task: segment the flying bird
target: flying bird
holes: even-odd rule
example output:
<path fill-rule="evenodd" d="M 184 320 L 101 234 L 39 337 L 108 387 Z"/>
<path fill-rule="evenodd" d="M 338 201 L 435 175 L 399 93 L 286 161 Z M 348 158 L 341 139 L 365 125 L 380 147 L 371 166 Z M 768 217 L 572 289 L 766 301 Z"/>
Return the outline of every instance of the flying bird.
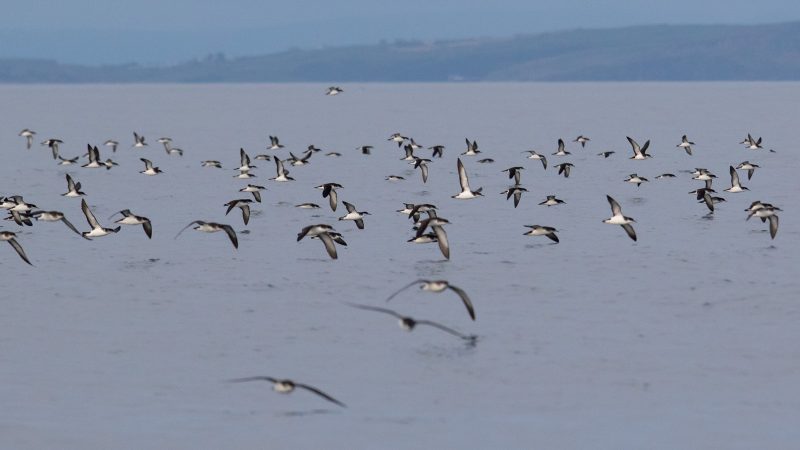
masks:
<path fill-rule="evenodd" d="M 340 221 L 347 220 L 354 220 L 358 229 L 364 229 L 364 224 L 363 217 L 366 215 L 370 215 L 370 213 L 365 211 L 358 211 L 353 204 L 343 201 L 343 203 L 346 208 L 348 212 L 346 215 L 339 218 Z"/>
<path fill-rule="evenodd" d="M 631 239 L 635 241 L 637 240 L 636 234 L 631 224 L 636 221 L 632 218 L 623 215 L 620 204 L 607 194 L 607 199 L 610 205 L 612 212 L 612 217 L 604 220 L 603 222 L 609 224 L 620 225 Z"/>
<path fill-rule="evenodd" d="M 115 222 L 116 224 L 127 225 L 142 225 L 144 231 L 147 237 L 150 239 L 152 238 L 152 225 L 150 219 L 146 217 L 134 215 L 129 209 L 125 209 L 116 213 L 109 217 L 109 219 L 120 213 L 123 217 Z"/>
<path fill-rule="evenodd" d="M 648 149 L 650 144 L 650 140 L 647 140 L 644 145 L 640 147 L 638 143 L 634 139 L 630 137 L 626 137 L 630 144 L 634 153 L 634 155 L 628 159 L 643 160 L 648 158 L 652 158 L 652 156 L 646 153 L 647 149 Z"/>
<path fill-rule="evenodd" d="M 194 230 L 209 233 L 213 233 L 223 231 L 227 234 L 234 248 L 238 249 L 238 239 L 236 233 L 230 225 L 211 222 L 208 222 L 197 220 L 190 223 L 176 234 L 175 239 L 177 239 L 183 231 L 194 225 Z"/>
<path fill-rule="evenodd" d="M 86 203 L 85 199 L 82 199 L 81 208 L 91 228 L 91 230 L 87 232 L 83 232 L 82 236 L 88 238 L 105 236 L 112 233 L 116 233 L 120 230 L 119 226 L 115 228 L 105 228 L 101 226 L 94 215 L 89 208 L 88 204 Z"/>
<path fill-rule="evenodd" d="M 397 291 L 387 298 L 387 302 L 391 300 L 400 293 L 413 286 L 418 285 L 421 290 L 436 293 L 440 293 L 448 289 L 449 289 L 456 293 L 463 303 L 470 317 L 474 321 L 476 317 L 473 305 L 470 299 L 464 290 L 451 284 L 447 281 L 443 280 L 432 280 L 418 279 L 408 284 Z"/>
<path fill-rule="evenodd" d="M 532 236 L 545 236 L 556 243 L 559 243 L 559 239 L 555 233 L 559 231 L 552 227 L 547 226 L 535 225 L 526 225 L 524 226 L 531 229 L 523 235 Z"/>
<path fill-rule="evenodd" d="M 342 407 L 346 407 L 346 405 L 320 390 L 312 386 L 302 383 L 298 383 L 288 379 L 277 379 L 266 376 L 255 376 L 228 380 L 231 382 L 237 383 L 241 382 L 262 381 L 267 381 L 273 384 L 273 390 L 279 393 L 288 394 L 292 392 L 298 388 L 306 390 L 319 396 L 330 402 Z M 332 96 L 336 94 L 328 94 Z"/>
<path fill-rule="evenodd" d="M 461 193 L 451 196 L 452 198 L 461 199 L 470 199 L 478 197 L 484 195 L 481 193 L 482 187 L 474 191 L 470 189 L 468 178 L 465 168 L 459 157 L 457 160 L 457 167 L 461 189 Z"/>
<path fill-rule="evenodd" d="M 351 303 L 345 303 L 348 305 L 355 308 L 387 314 L 399 319 L 399 324 L 402 329 L 410 332 L 418 325 L 426 325 L 443 331 L 473 344 L 477 339 L 477 335 L 465 335 L 453 329 L 432 321 L 426 320 L 418 320 L 408 316 L 404 316 L 390 309 L 359 304 Z"/>

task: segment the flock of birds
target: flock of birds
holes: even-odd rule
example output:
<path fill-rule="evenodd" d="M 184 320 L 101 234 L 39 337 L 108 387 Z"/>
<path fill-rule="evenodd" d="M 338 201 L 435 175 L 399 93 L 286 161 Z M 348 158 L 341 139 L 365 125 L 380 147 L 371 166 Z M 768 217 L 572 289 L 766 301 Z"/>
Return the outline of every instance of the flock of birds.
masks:
<path fill-rule="evenodd" d="M 123 209 L 113 215 L 115 227 L 103 227 L 83 197 L 82 185 L 69 174 L 65 174 L 66 191 L 60 195 L 70 198 L 81 198 L 81 210 L 89 226 L 88 231 L 81 231 L 60 211 L 40 209 L 18 194 L 0 197 L 0 207 L 8 212 L 7 218 L 20 226 L 33 226 L 33 220 L 44 222 L 61 222 L 72 232 L 87 240 L 118 233 L 122 226 L 141 226 L 147 238 L 152 238 L 153 225 L 148 217 Z M 425 203 L 406 203 L 398 212 L 413 220 L 412 235 L 407 242 L 424 244 L 436 243 L 445 260 L 450 260 L 450 246 L 446 230 L 450 220 L 440 216 L 436 205 Z M 422 182 L 427 183 L 429 176 L 429 165 L 436 159 L 444 158 L 445 145 L 424 147 L 410 137 L 396 132 L 386 139 L 403 151 L 402 159 L 419 171 Z M 414 319 L 387 308 L 347 302 L 352 307 L 395 317 L 403 329 L 410 331 L 419 325 L 431 327 L 454 336 L 470 345 L 475 345 L 478 336 L 465 334 L 434 321 Z M 288 157 L 282 159 L 277 153 L 256 155 L 254 160 L 273 161 L 276 175 L 268 180 L 282 183 L 295 181 L 286 166 L 296 167 L 309 164 L 311 157 L 322 150 L 310 144 L 299 157 L 290 151 Z M 303 227 L 297 234 L 297 242 L 307 238 L 319 240 L 330 258 L 338 259 L 337 245 L 346 246 L 344 238 L 331 224 L 317 223 Z M 484 196 L 482 188 L 472 189 L 468 172 L 461 157 L 478 157 L 481 152 L 477 141 L 466 139 L 466 149 L 456 160 L 460 191 L 451 196 L 456 200 L 470 200 Z M 456 294 L 472 320 L 476 319 L 475 309 L 469 296 L 464 290 L 444 280 L 419 279 L 412 282 L 392 294 L 387 301 L 415 285 L 424 291 L 438 293 L 449 291 Z M 726 201 L 711 185 L 717 176 L 705 168 L 696 168 L 692 173 L 694 180 L 704 182 L 703 186 L 689 192 L 713 214 L 716 204 Z M 229 380 L 233 382 L 268 381 L 276 392 L 288 393 L 300 388 L 342 407 L 343 403 L 315 387 L 290 380 L 263 376 Z M 248 183 L 238 191 L 253 197 L 234 199 L 225 204 L 227 215 L 236 208 L 240 209 L 243 225 L 248 225 L 254 203 L 261 203 L 264 186 Z M 780 207 L 756 200 L 746 210 L 746 220 L 755 217 L 769 223 L 770 236 L 774 239 L 778 230 Z M 188 228 L 205 233 L 224 232 L 235 249 L 239 247 L 237 233 L 231 224 L 199 220 L 194 220 L 176 233 L 176 239 Z M 621 206 L 613 197 L 606 195 L 612 216 L 602 221 L 607 224 L 619 225 L 633 242 L 639 239 L 633 227 L 635 219 L 624 214 Z M 520 183 L 524 167 L 514 166 L 501 171 L 514 183 L 501 193 L 517 207 L 527 189 Z M 733 194 L 749 190 L 742 183 L 737 170 L 746 171 L 749 181 L 760 166 L 749 161 L 729 166 L 730 186 L 723 191 Z M 112 169 L 120 165 L 109 158 L 101 159 L 99 147 L 89 144 L 84 156 L 88 161 L 79 167 Z M 360 210 L 351 202 L 341 201 L 347 212 L 339 221 L 353 221 L 358 229 L 364 229 L 369 212 Z M 60 153 L 61 139 L 49 138 L 40 143 L 51 150 L 53 159 L 63 166 L 79 165 L 80 156 L 65 159 Z M 340 183 L 330 182 L 316 186 L 332 211 L 338 210 Z M 240 149 L 236 178 L 246 180 L 255 177 L 250 157 L 244 149 Z M 558 244 L 557 228 L 535 224 L 526 226 L 526 236 L 543 236 Z M 25 263 L 33 265 L 13 231 L 0 231 L 0 239 L 8 242 Z M 632 152 L 631 160 L 645 160 L 653 157 L 648 153 L 649 139 L 641 147 L 633 138 L 628 137 Z M 157 140 L 162 145 L 167 156 L 184 156 L 184 150 L 173 146 L 172 138 L 163 137 Z M 143 168 L 139 173 L 149 177 L 165 173 L 149 159 L 141 157 Z M 548 156 L 535 150 L 525 151 L 528 159 L 539 160 L 543 170 L 548 170 Z M 749 135 L 740 143 L 750 150 L 762 149 L 761 138 L 756 139 Z M 133 132 L 132 149 L 140 150 L 149 147 L 144 136 Z M 691 156 L 695 144 L 684 135 L 676 147 Z M 539 205 L 553 208 L 566 203 L 555 195 L 548 195 Z M 555 153 L 549 156 L 565 157 L 571 154 L 564 140 L 559 138 Z M 18 134 L 26 140 L 27 149 L 31 149 L 37 132 L 25 128 Z M 568 161 L 556 165 L 558 174 L 568 178 L 574 165 Z M 284 149 L 277 136 L 269 136 L 267 150 L 275 152 Z M 638 186 L 650 180 L 633 172 L 624 181 Z M 201 161 L 201 167 L 221 169 L 223 165 L 217 160 Z M 592 141 L 589 137 L 581 135 L 571 141 L 584 148 Z M 109 140 L 102 144 L 115 154 L 120 145 L 118 141 Z M 319 204 L 302 202 L 295 207 L 306 209 L 320 209 Z M 367 145 L 356 148 L 361 154 L 369 155 L 374 147 Z M 336 95 L 344 91 L 340 87 L 330 87 L 326 95 Z M 392 182 L 405 180 L 401 175 L 388 175 L 385 180 Z M 425 149 L 432 152 L 429 159 L 418 155 Z M 615 152 L 605 151 L 597 155 L 605 158 L 612 156 Z M 485 164 L 495 162 L 490 157 L 476 160 Z M 675 174 L 665 173 L 655 178 L 674 178 Z M 330 152 L 325 155 L 333 158 L 342 155 L 337 152 Z"/>

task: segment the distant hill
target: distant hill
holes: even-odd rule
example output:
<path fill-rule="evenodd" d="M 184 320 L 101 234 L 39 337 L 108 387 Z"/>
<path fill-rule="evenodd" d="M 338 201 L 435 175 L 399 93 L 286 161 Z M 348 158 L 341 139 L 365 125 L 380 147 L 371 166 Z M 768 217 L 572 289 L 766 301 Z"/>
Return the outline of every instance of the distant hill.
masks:
<path fill-rule="evenodd" d="M 800 22 L 746 26 L 717 25 L 687 26 L 652 25 L 611 29 L 585 29 L 493 39 L 488 38 L 431 42 L 400 42 L 306 50 L 293 50 L 267 55 L 229 59 L 220 54 L 167 67 L 148 67 L 135 64 L 95 67 L 65 64 L 46 60 L 0 59 L 0 82 L 8 83 L 251 82 L 401 82 L 424 81 L 569 81 L 800 80 Z"/>

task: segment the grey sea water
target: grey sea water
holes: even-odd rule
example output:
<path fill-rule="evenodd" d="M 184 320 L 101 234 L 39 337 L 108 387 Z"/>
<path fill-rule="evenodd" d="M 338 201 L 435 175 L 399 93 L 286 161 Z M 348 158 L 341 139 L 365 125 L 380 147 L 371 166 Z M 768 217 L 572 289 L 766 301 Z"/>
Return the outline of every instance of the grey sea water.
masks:
<path fill-rule="evenodd" d="M 20 228 L 7 221 L 36 267 L 25 266 L 8 245 L 0 245 L 0 447 L 18 448 L 794 448 L 798 439 L 800 352 L 798 258 L 800 254 L 796 134 L 800 88 L 797 83 L 587 84 L 344 84 L 345 94 L 328 98 L 322 85 L 0 86 L 0 195 L 20 194 L 43 209 L 61 210 L 81 229 L 88 229 L 77 199 L 64 198 L 66 172 L 80 182 L 100 222 L 124 207 L 152 219 L 155 236 L 149 241 L 138 225 L 88 243 L 56 222 Z M 478 316 L 472 323 L 454 293 L 403 292 L 387 306 L 413 317 L 434 320 L 480 338 L 473 348 L 431 327 L 402 332 L 392 317 L 347 307 L 345 301 L 381 306 L 391 293 L 417 278 L 446 279 L 469 292 Z M 288 167 L 296 182 L 275 184 L 273 162 L 257 161 L 253 182 L 267 187 L 246 228 L 237 210 L 225 217 L 223 203 L 250 195 L 236 192 L 249 181 L 233 178 L 240 146 L 251 154 L 299 155 L 310 143 L 322 148 L 306 167 Z M 449 221 L 452 260 L 443 261 L 436 245 L 409 245 L 411 221 L 396 212 L 405 202 L 434 203 Z M 62 138 L 61 154 L 71 158 L 112 137 L 122 143 L 115 155 L 101 146 L 101 154 L 121 164 L 112 170 L 57 166 L 39 142 L 48 137 Z M 446 144 L 444 159 L 432 161 L 426 185 L 387 136 L 398 131 L 425 145 Z M 304 391 L 281 396 L 262 383 L 227 384 L 228 379 L 254 375 L 287 377 L 319 387 L 348 405 L 344 410 Z M 473 189 L 482 186 L 487 197 L 466 201 L 449 198 L 459 192 L 455 157 L 464 150 L 464 138 L 476 139 L 491 164 L 477 164 L 478 157 L 463 157 Z M 325 182 L 341 182 L 340 198 L 370 212 L 363 232 L 330 211 L 316 186 Z M 704 166 L 720 176 L 713 185 L 726 200 L 711 217 L 687 192 L 701 185 L 685 171 Z M 317 240 L 296 241 L 296 232 L 311 223 L 332 223 L 348 242 L 333 262 Z M 760 220 L 745 221 L 745 208 L 758 199 L 784 208 L 775 241 Z M 192 220 L 230 222 L 239 233 L 240 247 L 236 252 L 223 234 L 176 233 Z M 760 165 L 744 194 L 728 194 L 728 167 L 747 160 Z M 625 214 L 635 218 L 639 242 L 630 241 L 621 228 L 600 222 L 611 215 L 606 194 L 619 200 Z M 522 183 L 528 190 L 517 209 L 499 193 L 508 186 L 504 168 L 523 165 Z M 558 227 L 561 243 L 523 235 L 527 223 Z M 651 160 L 631 161 L 625 135 L 650 143 Z M 569 157 L 552 157 L 559 136 L 571 141 L 580 133 L 592 139 L 585 149 L 568 141 Z M 185 156 L 167 156 L 156 138 L 170 135 Z M 738 144 L 748 133 L 763 137 L 764 150 L 751 151 Z M 30 152 L 17 132 L 26 126 L 40 133 Z M 139 157 L 150 158 L 165 174 L 145 177 Z M 548 155 L 548 170 L 521 153 L 532 148 Z M 696 143 L 692 157 L 675 147 L 683 133 Z M 553 165 L 568 161 L 576 164 L 569 179 L 557 176 Z M 145 135 L 151 145 L 143 150 L 131 148 L 133 130 Z M 553 193 L 567 203 L 550 209 L 536 204 Z M 266 152 L 267 135 L 278 135 L 286 149 Z M 634 172 L 651 180 L 639 187 L 621 181 Z M 221 159 L 224 170 L 200 168 L 204 159 Z M 301 202 L 317 202 L 323 208 L 312 212 L 292 207 Z M 369 157 L 355 150 L 360 145 L 376 146 Z M 383 180 L 390 173 L 405 176 L 403 183 Z M 595 155 L 608 149 L 617 152 L 607 160 Z M 655 180 L 664 171 L 678 177 Z"/>

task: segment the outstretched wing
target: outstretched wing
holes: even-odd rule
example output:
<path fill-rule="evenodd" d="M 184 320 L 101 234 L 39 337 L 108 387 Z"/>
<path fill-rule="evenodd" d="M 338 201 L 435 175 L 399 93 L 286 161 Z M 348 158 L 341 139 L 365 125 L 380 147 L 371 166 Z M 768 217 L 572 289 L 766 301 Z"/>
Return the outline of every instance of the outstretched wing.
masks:
<path fill-rule="evenodd" d="M 418 325 L 427 325 L 441 330 L 458 337 L 462 339 L 471 341 L 475 339 L 475 336 L 471 336 L 465 335 L 455 330 L 435 322 L 427 320 L 417 320 L 416 323 Z"/>
<path fill-rule="evenodd" d="M 346 408 L 346 405 L 327 394 L 316 388 L 312 386 L 304 384 L 299 383 L 295 383 L 295 387 L 302 388 L 314 393 L 333 403 Z"/>
<path fill-rule="evenodd" d="M 238 249 L 238 239 L 235 232 L 231 226 L 230 225 L 222 224 L 221 227 L 225 232 L 228 236 L 232 243 L 235 248 Z"/>
<path fill-rule="evenodd" d="M 415 285 L 426 282 L 428 280 L 418 279 L 404 286 L 400 289 L 395 292 L 387 298 L 387 302 L 394 298 L 396 296 L 403 291 Z"/>
<path fill-rule="evenodd" d="M 431 227 L 436 236 L 439 248 L 445 258 L 449 260 L 450 258 L 449 241 L 448 243 L 447 235 L 443 227 L 436 225 Z"/>
<path fill-rule="evenodd" d="M 144 231 L 149 239 L 153 238 L 152 237 L 152 225 L 149 219 L 142 224 L 143 226 Z"/>
<path fill-rule="evenodd" d="M 623 224 L 622 227 L 630 238 L 634 241 L 637 241 L 637 237 L 635 232 L 631 224 Z"/>
<path fill-rule="evenodd" d="M 731 186 L 733 187 L 740 186 L 740 182 L 738 174 L 733 166 L 729 166 L 729 170 L 731 178 Z"/>
<path fill-rule="evenodd" d="M 82 235 L 76 228 L 73 224 L 64 217 L 62 217 L 61 220 L 68 228 L 74 232 L 79 235 Z M 90 238 L 85 238 L 88 239 Z"/>
<path fill-rule="evenodd" d="M 458 294 L 465 306 L 472 320 L 474 321 L 476 317 L 475 316 L 474 308 L 471 301 L 465 291 L 455 286 L 448 284 L 448 288 L 452 290 Z"/>
<path fill-rule="evenodd" d="M 607 194 L 607 199 L 611 207 L 612 213 L 612 215 L 616 216 L 617 215 L 622 215 L 621 207 L 620 206 L 617 201 L 608 195 Z"/>
<path fill-rule="evenodd" d="M 32 266 L 33 265 L 28 258 L 20 244 L 13 238 L 12 238 L 8 240 L 9 244 L 13 247 L 21 258 L 28 264 Z"/>
<path fill-rule="evenodd" d="M 205 222 L 200 220 L 196 220 L 191 222 L 177 233 L 174 239 L 177 239 L 181 233 L 190 227 L 194 225 L 201 225 L 205 223 Z"/>
<path fill-rule="evenodd" d="M 778 216 L 773 214 L 774 215 L 772 215 L 768 217 L 769 221 L 769 226 L 771 238 L 774 239 L 777 233 L 779 224 L 779 220 Z"/>
<path fill-rule="evenodd" d="M 638 143 L 632 138 L 628 136 L 626 136 L 627 139 L 632 147 L 635 156 L 636 155 L 640 155 L 641 153 L 641 149 Z"/>
<path fill-rule="evenodd" d="M 399 319 L 403 319 L 404 317 L 396 312 L 387 308 L 383 308 L 353 303 L 345 302 L 348 305 L 355 308 L 372 311 L 379 312 L 391 315 Z"/>
<path fill-rule="evenodd" d="M 333 238 L 326 232 L 321 232 L 317 236 L 323 243 L 327 252 L 332 259 L 337 259 L 338 257 Z"/>
<path fill-rule="evenodd" d="M 262 381 L 268 381 L 272 383 L 276 383 L 279 381 L 274 378 L 266 376 L 255 376 L 249 377 L 239 378 L 227 380 L 229 382 L 239 383 L 239 382 Z"/>
<path fill-rule="evenodd" d="M 81 208 L 89 224 L 93 228 L 101 228 L 101 227 L 95 216 L 94 216 L 84 198 L 82 201 Z"/>
<path fill-rule="evenodd" d="M 459 157 L 457 161 L 457 166 L 460 184 L 462 191 L 470 191 L 468 181 L 468 177 L 464 166 Z"/>

